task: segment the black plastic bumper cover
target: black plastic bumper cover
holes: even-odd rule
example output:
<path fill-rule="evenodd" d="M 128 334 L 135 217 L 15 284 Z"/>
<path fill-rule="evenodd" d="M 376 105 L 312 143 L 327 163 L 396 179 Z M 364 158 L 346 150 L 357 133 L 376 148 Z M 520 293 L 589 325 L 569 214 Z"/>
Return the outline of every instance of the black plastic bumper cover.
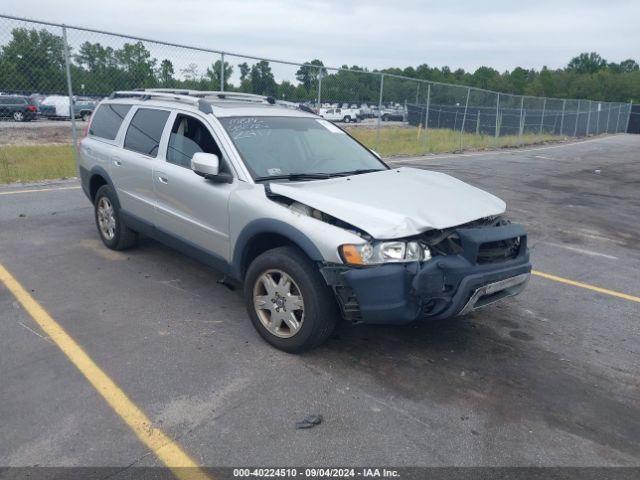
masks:
<path fill-rule="evenodd" d="M 524 228 L 518 225 L 511 224 L 501 227 L 462 229 L 457 230 L 464 252 L 457 255 L 436 256 L 429 261 L 421 263 L 389 264 L 364 268 L 347 268 L 341 274 L 346 284 L 350 286 L 357 298 L 363 323 L 375 324 L 406 324 L 418 319 L 441 319 L 453 316 L 461 311 L 477 289 L 491 283 L 529 273 L 531 269 Z M 521 242 L 517 257 L 499 263 L 479 264 L 475 261 L 481 244 L 519 236 Z"/>

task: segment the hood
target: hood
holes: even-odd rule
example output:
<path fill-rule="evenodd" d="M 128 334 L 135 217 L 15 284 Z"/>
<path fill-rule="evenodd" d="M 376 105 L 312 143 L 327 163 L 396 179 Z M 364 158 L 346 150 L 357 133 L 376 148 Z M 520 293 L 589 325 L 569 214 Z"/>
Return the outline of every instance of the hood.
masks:
<path fill-rule="evenodd" d="M 495 196 L 448 175 L 414 168 L 399 168 L 372 173 L 307 182 L 273 183 L 269 186 L 272 192 L 309 206 L 359 228 L 377 239 L 390 239 L 416 235 L 431 229 L 445 229 L 485 217 L 499 215 L 505 211 L 506 204 Z"/>

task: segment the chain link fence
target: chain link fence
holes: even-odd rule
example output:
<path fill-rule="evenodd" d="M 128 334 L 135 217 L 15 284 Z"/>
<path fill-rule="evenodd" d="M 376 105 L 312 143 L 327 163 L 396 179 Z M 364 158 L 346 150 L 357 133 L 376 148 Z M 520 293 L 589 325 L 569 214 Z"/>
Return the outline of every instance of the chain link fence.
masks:
<path fill-rule="evenodd" d="M 141 88 L 164 88 L 237 91 L 267 95 L 311 109 L 329 120 L 339 122 L 362 142 L 384 155 L 413 154 L 520 145 L 555 139 L 626 132 L 632 110 L 631 103 L 622 103 L 520 96 L 460 85 L 445 84 L 374 71 L 281 61 L 106 32 L 0 15 L 0 115 L 3 121 L 0 125 L 0 175 L 11 179 L 7 157 L 8 147 L 47 145 L 71 146 L 98 102 L 114 91 Z"/>

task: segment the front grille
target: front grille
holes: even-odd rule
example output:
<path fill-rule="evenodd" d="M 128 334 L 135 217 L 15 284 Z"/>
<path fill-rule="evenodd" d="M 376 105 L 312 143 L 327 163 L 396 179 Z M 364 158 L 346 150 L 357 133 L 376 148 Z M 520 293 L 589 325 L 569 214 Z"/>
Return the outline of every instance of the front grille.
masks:
<path fill-rule="evenodd" d="M 489 264 L 502 262 L 516 258 L 519 252 L 521 241 L 519 237 L 509 239 L 485 243 L 481 244 L 478 252 L 477 261 L 478 264 Z"/>

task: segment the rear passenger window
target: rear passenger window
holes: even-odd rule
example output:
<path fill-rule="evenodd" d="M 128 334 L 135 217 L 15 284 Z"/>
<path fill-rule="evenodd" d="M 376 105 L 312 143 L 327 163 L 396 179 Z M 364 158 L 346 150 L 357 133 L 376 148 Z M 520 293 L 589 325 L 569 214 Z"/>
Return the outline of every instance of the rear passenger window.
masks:
<path fill-rule="evenodd" d="M 131 108 L 131 105 L 109 104 L 102 104 L 93 115 L 89 132 L 89 134 L 95 136 L 110 140 L 114 140 L 125 116 Z"/>
<path fill-rule="evenodd" d="M 162 133 L 169 115 L 168 111 L 149 109 L 138 109 L 131 121 L 126 134 L 124 144 L 124 148 L 138 152 L 156 158 Z"/>

